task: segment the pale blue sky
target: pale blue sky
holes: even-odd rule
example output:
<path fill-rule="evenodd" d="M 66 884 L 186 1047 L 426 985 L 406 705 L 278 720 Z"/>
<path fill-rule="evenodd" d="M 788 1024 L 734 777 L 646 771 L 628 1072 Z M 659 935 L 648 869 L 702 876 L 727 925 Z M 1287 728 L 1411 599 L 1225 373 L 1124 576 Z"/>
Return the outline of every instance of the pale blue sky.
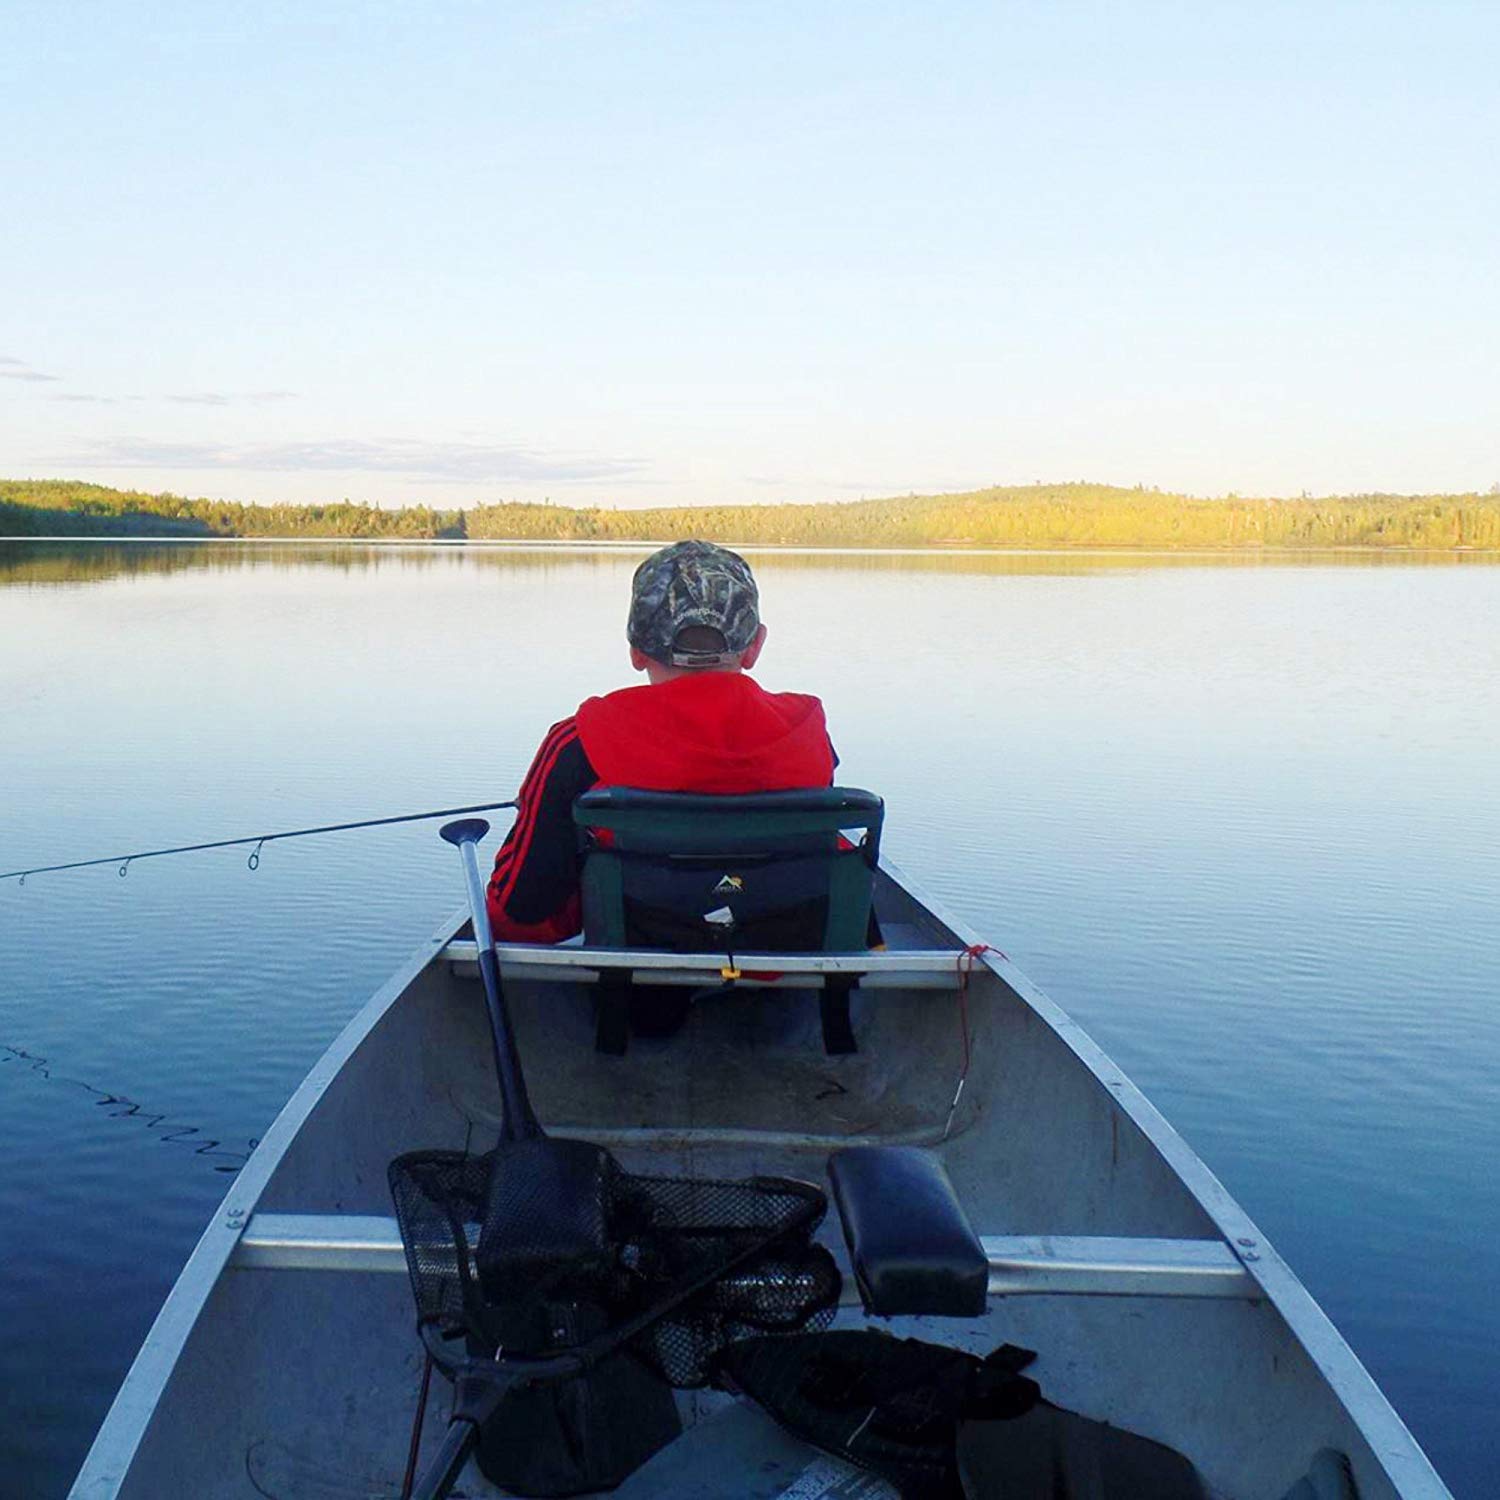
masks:
<path fill-rule="evenodd" d="M 821 499 L 1077 477 L 1221 493 L 1489 488 L 1500 464 L 1500 4 L 1151 4 L 607 3 L 250 4 L 8 0 L 1 11 L 0 475 L 65 476 L 235 498 L 459 502 L 545 496 L 575 504 Z"/>

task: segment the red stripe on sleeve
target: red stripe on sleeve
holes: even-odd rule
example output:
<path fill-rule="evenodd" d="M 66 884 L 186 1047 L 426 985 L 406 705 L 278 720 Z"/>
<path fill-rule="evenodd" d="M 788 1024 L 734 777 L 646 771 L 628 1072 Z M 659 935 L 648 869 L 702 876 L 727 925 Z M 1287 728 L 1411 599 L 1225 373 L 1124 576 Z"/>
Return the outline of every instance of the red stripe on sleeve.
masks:
<path fill-rule="evenodd" d="M 521 807 L 516 820 L 497 855 L 489 886 L 490 905 L 503 908 L 513 889 L 531 844 L 549 776 L 561 752 L 578 738 L 577 723 L 571 717 L 553 726 L 538 752 L 518 797 Z"/>

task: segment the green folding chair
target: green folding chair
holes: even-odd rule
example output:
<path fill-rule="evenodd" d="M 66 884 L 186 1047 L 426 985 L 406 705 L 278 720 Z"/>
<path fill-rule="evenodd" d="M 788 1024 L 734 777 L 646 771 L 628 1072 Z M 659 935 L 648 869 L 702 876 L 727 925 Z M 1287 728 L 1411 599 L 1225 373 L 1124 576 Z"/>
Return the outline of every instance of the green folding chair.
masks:
<path fill-rule="evenodd" d="M 858 952 L 871 944 L 874 876 L 878 861 L 884 802 L 868 791 L 836 787 L 728 796 L 655 792 L 609 786 L 585 793 L 575 801 L 573 816 L 581 837 L 583 932 L 589 946 L 723 953 L 731 970 L 735 952 Z M 602 1052 L 623 1053 L 629 1036 L 629 977 L 628 972 L 601 976 L 597 1044 Z M 848 1004 L 857 976 L 827 975 L 820 996 L 824 1045 L 830 1054 L 856 1051 Z"/>

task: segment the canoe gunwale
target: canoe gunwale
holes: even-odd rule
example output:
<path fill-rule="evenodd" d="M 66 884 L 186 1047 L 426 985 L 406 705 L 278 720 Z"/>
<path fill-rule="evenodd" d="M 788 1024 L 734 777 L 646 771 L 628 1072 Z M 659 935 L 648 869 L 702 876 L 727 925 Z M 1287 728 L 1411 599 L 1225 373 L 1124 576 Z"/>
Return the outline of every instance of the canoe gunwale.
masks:
<path fill-rule="evenodd" d="M 69 1500 L 108 1500 L 124 1481 L 178 1359 L 223 1271 L 227 1268 L 255 1206 L 291 1144 L 343 1065 L 451 938 L 465 915 L 456 912 L 399 967 L 342 1029 L 289 1098 L 233 1181 L 171 1288 L 111 1405 L 69 1493 Z"/>
<path fill-rule="evenodd" d="M 881 869 L 913 898 L 943 920 L 963 945 L 978 948 L 975 963 L 984 965 L 1061 1040 L 1141 1132 L 1216 1227 L 1226 1243 L 1282 1319 L 1368 1443 L 1372 1453 L 1404 1500 L 1453 1500 L 1452 1494 L 1394 1408 L 1332 1321 L 1242 1207 L 1172 1125 L 1072 1016 L 1042 991 L 1006 954 L 985 943 L 982 937 L 931 899 L 898 868 L 882 857 Z"/>

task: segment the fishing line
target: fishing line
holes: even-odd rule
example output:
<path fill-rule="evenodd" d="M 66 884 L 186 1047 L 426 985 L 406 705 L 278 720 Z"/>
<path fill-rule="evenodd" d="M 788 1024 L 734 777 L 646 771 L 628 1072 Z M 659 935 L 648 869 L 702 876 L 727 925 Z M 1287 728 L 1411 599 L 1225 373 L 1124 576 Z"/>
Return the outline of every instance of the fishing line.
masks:
<path fill-rule="evenodd" d="M 207 1159 L 216 1173 L 235 1173 L 243 1166 L 259 1142 L 251 1137 L 243 1150 L 210 1136 L 200 1127 L 173 1121 L 168 1113 L 153 1111 L 127 1095 L 55 1072 L 48 1058 L 16 1045 L 0 1042 L 0 1065 L 15 1063 L 45 1079 L 72 1087 L 91 1097 L 95 1108 L 105 1111 L 110 1119 L 135 1119 L 159 1142 L 190 1147 L 193 1154 Z M 135 860 L 228 847 L 255 845 L 246 864 L 252 872 L 259 867 L 263 846 L 278 840 L 434 819 L 459 814 L 515 808 L 515 799 L 502 802 L 436 810 L 281 831 L 11 871 L 0 874 L 0 880 L 14 879 L 23 885 L 29 875 L 116 864 L 123 879 Z"/>
<path fill-rule="evenodd" d="M 214 1172 L 235 1173 L 243 1166 L 258 1143 L 254 1138 L 248 1140 L 243 1150 L 227 1145 L 218 1138 L 207 1137 L 199 1127 L 171 1123 L 168 1113 L 151 1111 L 125 1095 L 100 1088 L 78 1079 L 57 1074 L 52 1070 L 49 1059 L 14 1045 L 0 1043 L 0 1065 L 13 1062 L 24 1064 L 31 1071 L 50 1081 L 74 1087 L 93 1097 L 95 1107 L 107 1111 L 109 1118 L 138 1120 L 160 1142 L 189 1146 L 194 1154 L 211 1160 Z"/>
<path fill-rule="evenodd" d="M 16 879 L 23 886 L 27 877 L 32 875 L 115 864 L 122 879 L 127 875 L 131 863 L 148 858 L 253 844 L 255 847 L 246 862 L 251 872 L 259 868 L 263 846 L 273 841 L 454 816 L 470 813 L 517 808 L 518 802 L 512 799 L 494 803 L 442 809 L 276 832 L 137 852 L 129 854 L 83 860 L 0 873 L 0 880 Z"/>

